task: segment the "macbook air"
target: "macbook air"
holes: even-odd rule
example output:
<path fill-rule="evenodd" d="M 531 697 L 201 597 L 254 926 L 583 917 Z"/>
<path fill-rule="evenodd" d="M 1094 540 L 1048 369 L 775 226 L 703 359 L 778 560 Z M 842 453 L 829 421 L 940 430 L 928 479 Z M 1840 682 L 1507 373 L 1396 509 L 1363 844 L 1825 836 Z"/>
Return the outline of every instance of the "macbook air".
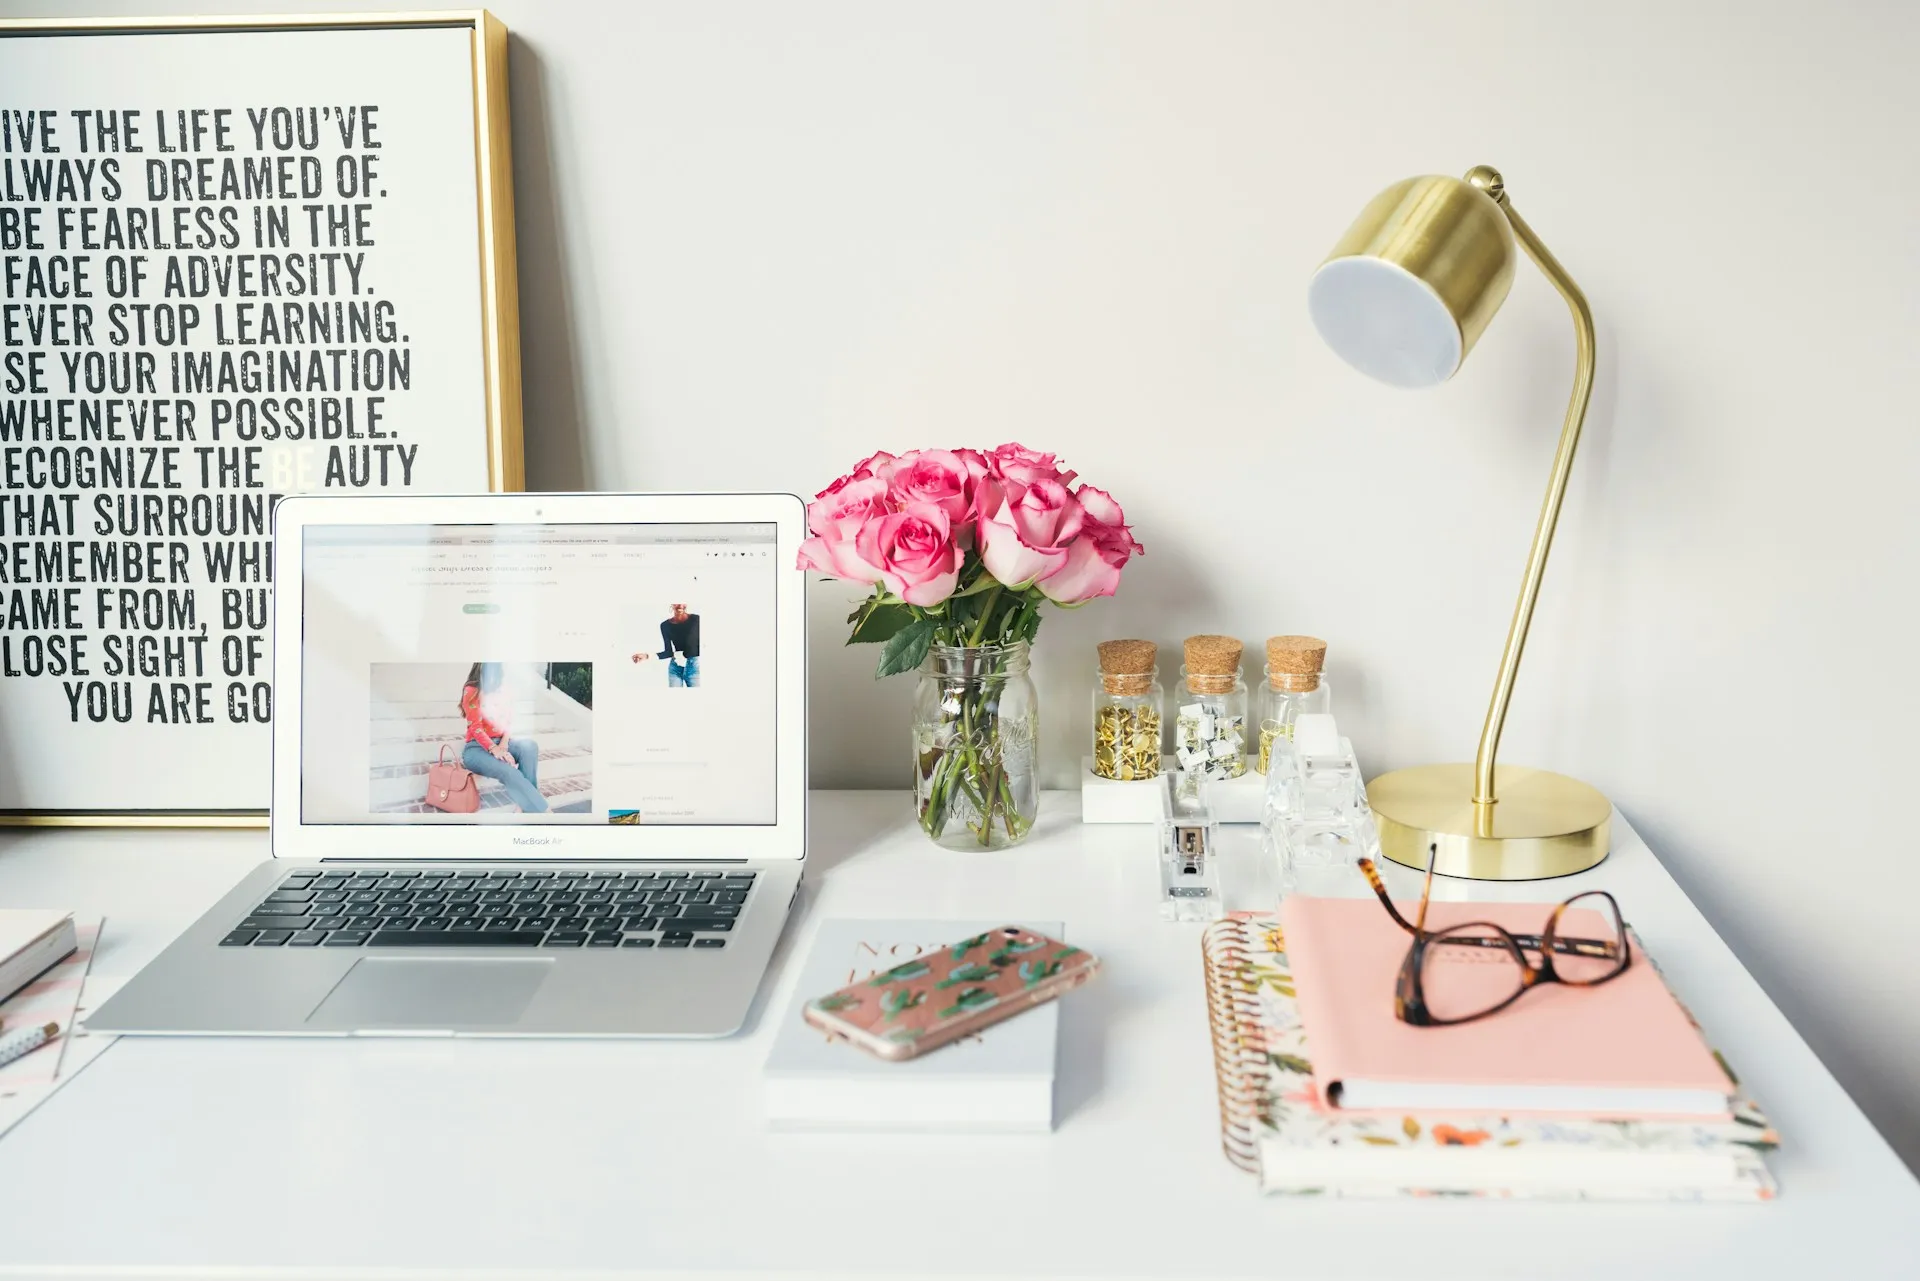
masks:
<path fill-rule="evenodd" d="M 292 497 L 277 506 L 271 855 L 86 1022 L 90 1029 L 124 1034 L 724 1036 L 743 1024 L 798 889 L 806 846 L 804 577 L 795 565 L 805 517 L 797 497 L 754 495 L 511 495 L 460 497 Z"/>

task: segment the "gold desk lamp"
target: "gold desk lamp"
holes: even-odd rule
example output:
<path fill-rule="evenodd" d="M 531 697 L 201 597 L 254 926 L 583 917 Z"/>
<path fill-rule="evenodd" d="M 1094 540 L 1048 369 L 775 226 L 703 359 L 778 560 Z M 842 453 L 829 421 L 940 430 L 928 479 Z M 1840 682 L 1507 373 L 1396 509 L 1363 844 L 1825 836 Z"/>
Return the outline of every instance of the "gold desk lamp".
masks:
<path fill-rule="evenodd" d="M 1378 381 L 1409 388 L 1436 386 L 1454 374 L 1505 298 L 1513 277 L 1515 239 L 1568 303 L 1578 340 L 1573 390 L 1474 763 L 1412 767 L 1379 776 L 1367 788 L 1387 858 L 1424 870 L 1430 845 L 1438 845 L 1436 868 L 1443 875 L 1492 880 L 1523 880 L 1568 875 L 1597 865 L 1609 851 L 1611 805 L 1599 790 L 1562 774 L 1495 762 L 1502 730 L 1588 403 L 1594 372 L 1594 329 L 1584 295 L 1508 201 L 1500 173 L 1481 165 L 1461 179 L 1425 175 L 1396 183 L 1368 204 L 1315 274 L 1309 288 L 1309 311 L 1323 339 L 1347 362 Z"/>

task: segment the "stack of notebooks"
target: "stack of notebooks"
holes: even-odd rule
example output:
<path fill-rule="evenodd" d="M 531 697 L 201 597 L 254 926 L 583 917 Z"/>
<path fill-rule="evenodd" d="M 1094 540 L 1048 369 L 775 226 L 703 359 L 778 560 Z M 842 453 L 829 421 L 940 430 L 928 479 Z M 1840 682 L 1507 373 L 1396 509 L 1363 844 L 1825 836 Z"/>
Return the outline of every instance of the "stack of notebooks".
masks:
<path fill-rule="evenodd" d="M 1777 1190 L 1762 1157 L 1779 1139 L 1637 944 L 1631 969 L 1598 988 L 1546 986 L 1483 1020 L 1452 1027 L 1414 1027 L 1398 1021 L 1393 1010 L 1394 980 L 1411 940 L 1372 900 L 1291 897 L 1279 916 L 1235 915 L 1210 927 L 1203 942 L 1225 1152 L 1269 1192 L 1329 1196 L 1444 1195 L 1555 1199 L 1716 1201 L 1770 1199 Z M 1538 931 L 1550 906 L 1435 903 L 1429 911 L 1429 928 L 1466 920 L 1491 920 L 1516 933 Z M 1574 912 L 1562 932 L 1580 934 Z"/>

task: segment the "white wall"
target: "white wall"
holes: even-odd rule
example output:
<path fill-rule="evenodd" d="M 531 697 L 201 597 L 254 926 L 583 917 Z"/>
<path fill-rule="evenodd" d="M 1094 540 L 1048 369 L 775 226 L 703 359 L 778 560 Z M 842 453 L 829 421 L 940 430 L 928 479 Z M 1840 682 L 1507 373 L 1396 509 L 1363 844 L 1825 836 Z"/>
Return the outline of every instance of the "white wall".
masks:
<path fill-rule="evenodd" d="M 817 488 L 871 448 L 1019 440 L 1059 451 L 1124 502 L 1148 548 L 1115 601 L 1047 621 L 1039 658 L 1053 776 L 1064 781 L 1077 755 L 1092 642 L 1105 636 L 1308 631 L 1329 638 L 1337 710 L 1372 768 L 1470 756 L 1567 392 L 1572 340 L 1561 304 L 1530 266 L 1462 375 L 1437 393 L 1398 393 L 1364 382 L 1319 346 L 1304 316 L 1305 278 L 1363 200 L 1402 175 L 1497 164 L 1520 208 L 1588 291 L 1600 328 L 1602 373 L 1507 739 L 1506 756 L 1587 777 L 1612 795 L 1909 1162 L 1920 1160 L 1920 941 L 1912 829 L 1916 514 L 1915 352 L 1920 343 L 1918 7 L 1897 3 L 1526 2 L 1377 3 L 1042 2 L 498 0 L 515 37 L 512 66 L 530 481 L 538 488 Z M 815 779 L 823 785 L 904 783 L 907 684 L 870 681 L 871 650 L 842 651 L 845 589 L 825 585 L 814 594 Z"/>

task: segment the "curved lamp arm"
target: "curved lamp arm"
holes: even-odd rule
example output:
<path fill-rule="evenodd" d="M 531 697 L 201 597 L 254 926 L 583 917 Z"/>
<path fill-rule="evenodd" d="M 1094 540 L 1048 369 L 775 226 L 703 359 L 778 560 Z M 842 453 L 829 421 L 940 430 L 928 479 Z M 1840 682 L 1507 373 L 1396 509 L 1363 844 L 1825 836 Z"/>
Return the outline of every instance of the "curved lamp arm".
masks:
<path fill-rule="evenodd" d="M 1495 768 L 1499 742 L 1589 401 L 1595 366 L 1595 334 L 1589 307 L 1582 292 L 1508 201 L 1498 173 L 1479 167 L 1467 175 L 1467 180 L 1493 198 L 1504 212 L 1521 246 L 1566 301 L 1574 322 L 1577 346 L 1575 379 L 1546 494 L 1527 561 L 1522 587 L 1509 629 L 1497 679 L 1476 753 L 1474 802 L 1476 826 L 1489 836 L 1492 830 L 1492 806 L 1496 803 Z"/>

